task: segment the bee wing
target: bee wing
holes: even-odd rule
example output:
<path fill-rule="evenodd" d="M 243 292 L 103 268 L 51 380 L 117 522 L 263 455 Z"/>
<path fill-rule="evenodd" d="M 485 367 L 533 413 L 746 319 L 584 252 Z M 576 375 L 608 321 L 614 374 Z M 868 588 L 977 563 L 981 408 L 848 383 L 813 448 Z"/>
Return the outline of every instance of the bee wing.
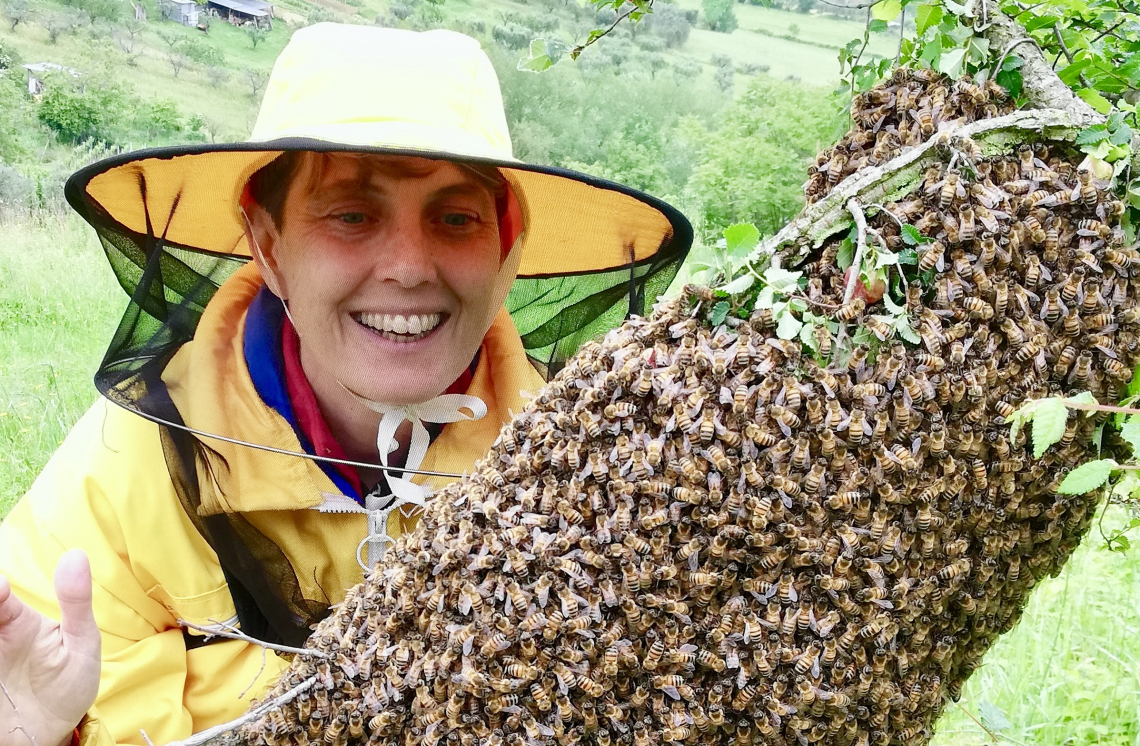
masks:
<path fill-rule="evenodd" d="M 666 686 L 661 689 L 663 692 L 674 700 L 680 700 L 681 698 L 679 693 L 676 687 L 672 686 Z"/>
<path fill-rule="evenodd" d="M 734 399 L 733 392 L 726 386 L 721 386 L 719 393 L 719 404 L 732 404 Z"/>

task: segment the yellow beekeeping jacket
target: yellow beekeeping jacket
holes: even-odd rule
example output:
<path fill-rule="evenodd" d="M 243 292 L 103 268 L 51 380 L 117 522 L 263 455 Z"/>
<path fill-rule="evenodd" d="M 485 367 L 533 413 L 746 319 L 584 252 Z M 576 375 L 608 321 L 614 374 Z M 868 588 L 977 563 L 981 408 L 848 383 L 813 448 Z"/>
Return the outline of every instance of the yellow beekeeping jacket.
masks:
<path fill-rule="evenodd" d="M 240 716 L 288 663 L 263 649 L 241 641 L 227 640 L 187 650 L 179 619 L 202 625 L 235 618 L 236 610 L 217 557 L 185 513 L 169 475 L 157 425 L 102 398 L 79 420 L 28 492 L 0 526 L 0 569 L 23 601 L 48 617 L 60 618 L 53 590 L 54 567 L 63 551 L 78 547 L 88 552 L 94 579 L 94 614 L 102 633 L 102 672 L 97 703 L 81 725 L 82 745 L 143 744 L 140 728 L 159 746 Z M 365 516 L 314 511 L 337 488 L 314 461 L 209 440 L 231 466 L 226 495 L 213 491 L 209 479 L 200 479 L 201 513 L 239 512 L 286 553 L 307 599 L 336 602 L 363 577 L 353 552 L 366 532 Z M 219 289 L 201 319 L 194 341 L 181 348 L 163 373 L 173 400 L 188 427 L 294 451 L 303 450 L 291 425 L 262 401 L 253 386 L 241 348 L 246 310 L 262 284 L 252 263 L 241 269 Z M 421 469 L 462 474 L 487 452 L 504 421 L 524 406 L 523 391 L 537 391 L 543 380 L 528 362 L 510 316 L 502 310 L 487 333 L 469 392 L 486 402 L 489 414 L 481 420 L 449 424 L 431 445 Z"/>

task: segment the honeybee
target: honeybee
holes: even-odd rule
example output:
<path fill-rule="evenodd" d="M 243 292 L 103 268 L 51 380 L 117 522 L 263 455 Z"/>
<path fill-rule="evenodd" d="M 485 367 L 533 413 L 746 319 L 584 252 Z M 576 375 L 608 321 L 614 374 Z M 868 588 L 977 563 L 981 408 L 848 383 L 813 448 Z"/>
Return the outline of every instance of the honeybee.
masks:
<path fill-rule="evenodd" d="M 854 298 L 837 311 L 835 315 L 836 320 L 842 322 L 850 321 L 860 315 L 866 309 L 866 301 L 862 298 Z"/>

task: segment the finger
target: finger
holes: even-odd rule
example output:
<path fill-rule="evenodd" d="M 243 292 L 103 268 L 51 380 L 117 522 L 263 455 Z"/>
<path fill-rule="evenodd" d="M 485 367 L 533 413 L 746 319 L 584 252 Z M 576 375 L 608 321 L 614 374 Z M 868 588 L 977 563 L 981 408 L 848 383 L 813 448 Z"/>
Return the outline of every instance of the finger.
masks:
<path fill-rule="evenodd" d="M 61 611 L 61 627 L 67 646 L 76 645 L 88 652 L 92 651 L 92 646 L 98 644 L 99 634 L 92 608 L 92 578 L 88 558 L 82 550 L 76 549 L 63 553 L 57 565 L 55 575 L 55 591 Z"/>
<path fill-rule="evenodd" d="M 10 584 L 6 577 L 0 575 L 0 627 L 8 624 L 14 621 L 21 613 L 25 607 L 21 601 L 12 593 Z"/>

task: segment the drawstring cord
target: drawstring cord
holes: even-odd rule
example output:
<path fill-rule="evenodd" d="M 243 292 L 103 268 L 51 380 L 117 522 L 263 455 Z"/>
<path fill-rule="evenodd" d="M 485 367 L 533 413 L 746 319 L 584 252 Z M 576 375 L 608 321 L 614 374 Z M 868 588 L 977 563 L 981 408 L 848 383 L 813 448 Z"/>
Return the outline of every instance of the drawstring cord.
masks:
<path fill-rule="evenodd" d="M 366 496 L 364 509 L 368 517 L 368 532 L 355 549 L 357 562 L 366 571 L 382 559 L 388 544 L 395 542 L 387 530 L 389 516 L 397 509 L 406 520 L 425 510 L 430 490 L 428 486 L 415 484 L 409 478 L 392 476 L 392 472 L 424 473 L 417 470 L 426 455 L 431 439 L 423 422 L 441 424 L 482 419 L 488 411 L 485 403 L 477 397 L 465 394 L 444 394 L 422 403 L 411 405 L 393 405 L 372 401 L 350 390 L 342 382 L 341 386 L 366 407 L 382 415 L 377 434 L 377 448 L 394 499 L 381 504 L 386 498 L 370 494 Z M 406 459 L 406 467 L 393 468 L 388 465 L 389 454 L 399 447 L 395 434 L 404 421 L 412 423 L 412 434 Z M 367 543 L 369 551 L 367 566 L 361 559 L 361 550 Z"/>

